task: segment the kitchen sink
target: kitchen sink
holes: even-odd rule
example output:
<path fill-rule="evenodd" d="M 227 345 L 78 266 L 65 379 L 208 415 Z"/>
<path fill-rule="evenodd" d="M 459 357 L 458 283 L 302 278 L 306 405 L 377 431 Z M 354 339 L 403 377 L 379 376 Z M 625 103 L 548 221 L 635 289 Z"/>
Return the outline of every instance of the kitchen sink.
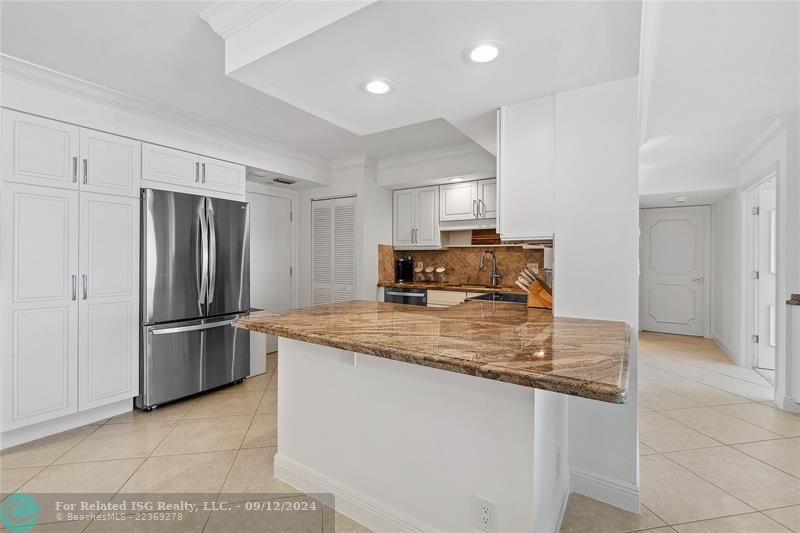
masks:
<path fill-rule="evenodd" d="M 475 300 L 488 301 L 505 302 L 518 303 L 527 304 L 527 294 L 513 293 L 489 293 L 487 294 L 483 294 L 467 298 L 467 300 Z"/>

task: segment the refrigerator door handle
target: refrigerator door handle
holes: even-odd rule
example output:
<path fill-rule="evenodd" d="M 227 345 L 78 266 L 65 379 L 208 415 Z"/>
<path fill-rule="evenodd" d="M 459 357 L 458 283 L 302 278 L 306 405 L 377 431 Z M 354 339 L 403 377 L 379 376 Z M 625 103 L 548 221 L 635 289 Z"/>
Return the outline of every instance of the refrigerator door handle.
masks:
<path fill-rule="evenodd" d="M 209 258 L 208 262 L 209 266 L 208 283 L 208 293 L 207 302 L 209 305 L 214 302 L 214 297 L 216 281 L 216 228 L 213 204 L 211 200 L 207 199 L 207 210 L 209 234 L 209 250 L 208 254 Z"/>
<path fill-rule="evenodd" d="M 206 303 L 207 298 L 208 278 L 208 230 L 207 223 L 204 212 L 199 210 L 198 215 L 200 230 L 199 239 L 200 237 L 200 264 L 201 268 L 200 281 L 200 288 L 199 292 L 198 303 L 202 304 Z"/>
<path fill-rule="evenodd" d="M 233 318 L 228 320 L 218 321 L 217 322 L 176 327 L 160 329 L 150 329 L 149 333 L 153 335 L 159 335 L 194 331 L 199 330 L 203 330 L 225 326 L 232 324 Z"/>

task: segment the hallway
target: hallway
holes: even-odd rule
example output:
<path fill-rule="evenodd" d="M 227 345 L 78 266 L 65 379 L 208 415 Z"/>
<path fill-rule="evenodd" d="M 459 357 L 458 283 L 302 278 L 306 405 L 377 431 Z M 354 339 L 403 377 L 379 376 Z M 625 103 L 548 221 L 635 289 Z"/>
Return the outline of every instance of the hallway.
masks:
<path fill-rule="evenodd" d="M 639 373 L 639 410 L 641 514 L 628 513 L 578 495 L 571 495 L 561 531 L 603 533 L 638 531 L 697 533 L 701 532 L 754 533 L 800 531 L 800 415 L 783 412 L 771 406 L 773 391 L 768 383 L 754 371 L 737 366 L 709 339 L 643 332 L 640 338 Z"/>

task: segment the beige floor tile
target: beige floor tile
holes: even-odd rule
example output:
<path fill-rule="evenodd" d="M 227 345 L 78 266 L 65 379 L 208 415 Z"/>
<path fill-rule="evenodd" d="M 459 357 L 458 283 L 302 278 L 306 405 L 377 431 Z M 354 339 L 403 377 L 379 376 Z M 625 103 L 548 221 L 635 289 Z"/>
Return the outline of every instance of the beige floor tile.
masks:
<path fill-rule="evenodd" d="M 776 508 L 800 503 L 800 480 L 774 468 L 730 447 L 718 447 L 699 450 L 671 453 L 666 456 L 714 484 L 757 510 Z"/>
<path fill-rule="evenodd" d="M 186 415 L 185 419 L 195 418 L 240 415 L 251 415 L 255 413 L 262 395 L 263 391 L 238 391 L 230 392 L 218 391 L 201 396 L 196 399 L 192 408 Z"/>
<path fill-rule="evenodd" d="M 663 521 L 653 514 L 650 510 L 643 506 L 640 513 L 631 513 L 582 495 L 574 493 L 570 495 L 560 531 L 562 533 L 583 533 L 589 531 L 593 533 L 615 533 L 639 530 L 666 525 Z"/>
<path fill-rule="evenodd" d="M 5 469 L 0 470 L 0 498 L 16 490 L 21 486 L 32 478 L 41 471 L 45 467 L 29 467 Z"/>
<path fill-rule="evenodd" d="M 142 463 L 143 459 L 124 459 L 119 460 L 49 466 L 21 487 L 21 491 L 31 493 L 82 493 L 115 493 Z"/>
<path fill-rule="evenodd" d="M 758 385 L 753 383 L 712 372 L 706 372 L 696 380 L 699 382 L 754 401 L 766 401 L 774 398 L 774 391 L 771 387 Z"/>
<path fill-rule="evenodd" d="M 231 391 L 261 391 L 265 390 L 271 376 L 271 372 L 266 372 L 259 375 L 248 378 L 241 384 L 230 388 Z"/>
<path fill-rule="evenodd" d="M 788 533 L 790 530 L 775 521 L 760 513 L 751 513 L 749 514 L 739 515 L 680 525 L 675 525 L 674 528 L 680 533 Z"/>
<path fill-rule="evenodd" d="M 120 493 L 215 493 L 221 490 L 236 455 L 235 451 L 224 452 L 202 453 L 173 456 L 153 457 L 148 458 L 122 488 Z"/>
<path fill-rule="evenodd" d="M 675 409 L 695 407 L 699 404 L 687 398 L 665 389 L 662 385 L 640 385 L 638 400 L 640 405 L 652 410 L 658 410 Z"/>
<path fill-rule="evenodd" d="M 4 450 L 0 454 L 0 468 L 12 468 L 49 465 L 89 435 L 99 428 L 96 426 L 85 426 Z"/>
<path fill-rule="evenodd" d="M 800 505 L 794 506 L 764 511 L 764 514 L 777 521 L 791 530 L 800 533 Z"/>
<path fill-rule="evenodd" d="M 652 529 L 642 530 L 636 533 L 674 533 L 677 531 L 671 527 L 667 526 L 663 526 L 665 527 L 661 527 Z"/>
<path fill-rule="evenodd" d="M 51 523 L 40 523 L 33 529 L 34 533 L 78 533 L 83 531 L 92 522 L 88 521 L 53 522 Z"/>
<path fill-rule="evenodd" d="M 130 515 L 126 521 L 113 522 L 113 528 L 109 528 L 109 522 L 94 521 L 85 529 L 84 533 L 195 533 L 202 532 L 204 526 L 212 512 L 199 510 L 191 513 L 181 513 L 181 520 L 170 520 L 168 524 L 162 521 L 153 521 L 135 520 L 135 515 Z M 39 533 L 38 529 L 32 533 Z"/>
<path fill-rule="evenodd" d="M 650 455 L 658 453 L 657 451 L 640 442 L 639 445 L 639 451 L 640 455 Z"/>
<path fill-rule="evenodd" d="M 653 412 L 639 414 L 639 435 L 640 441 L 650 448 L 658 452 L 676 451 L 708 447 L 721 445 L 721 443 L 670 418 L 663 413 Z"/>
<path fill-rule="evenodd" d="M 181 420 L 171 432 L 154 451 L 152 455 L 169 455 L 218 451 L 234 450 L 238 449 L 242 442 L 250 424 L 252 416 L 226 416 L 228 417 L 188 419 Z"/>
<path fill-rule="evenodd" d="M 257 410 L 257 413 L 261 414 L 266 413 L 277 413 L 277 388 L 271 387 L 266 389 L 266 391 L 262 398 Z"/>
<path fill-rule="evenodd" d="M 750 423 L 786 437 L 796 437 L 800 436 L 800 416 L 782 411 L 777 408 L 754 402 L 743 404 L 717 407 L 718 410 L 726 414 L 737 417 Z"/>
<path fill-rule="evenodd" d="M 702 478 L 664 457 L 657 455 L 640 457 L 641 477 L 641 502 L 660 518 L 670 524 L 722 517 L 728 515 L 752 512 L 751 508 Z"/>
<path fill-rule="evenodd" d="M 295 489 L 274 477 L 274 456 L 277 448 L 270 447 L 266 448 L 240 449 L 222 490 L 223 493 L 237 493 L 241 494 L 250 493 L 296 493 Z"/>
<path fill-rule="evenodd" d="M 772 466 L 796 477 L 800 478 L 800 441 L 791 439 L 782 439 L 780 440 L 775 440 L 734 445 L 735 448 Z"/>
<path fill-rule="evenodd" d="M 76 463 L 128 458 L 147 457 L 178 422 L 174 420 L 164 420 L 145 423 L 113 424 L 108 424 L 100 428 L 73 448 L 58 460 L 56 464 Z"/>
<path fill-rule="evenodd" d="M 233 512 L 217 511 L 213 512 L 204 529 L 203 533 L 260 532 L 273 532 L 277 533 L 296 532 L 323 533 L 323 508 L 321 504 L 314 510 L 273 512 L 269 513 L 239 510 Z M 284 498 L 280 501 L 309 503 L 313 501 L 309 496 L 302 495 Z M 330 524 L 333 525 L 334 517 L 330 517 Z M 332 529 L 328 527 L 324 529 L 326 533 Z"/>
<path fill-rule="evenodd" d="M 277 446 L 277 418 L 275 414 L 257 414 L 253 419 L 252 423 L 242 445 L 242 448 L 252 448 L 270 446 Z"/>
<path fill-rule="evenodd" d="M 661 412 L 662 413 L 703 434 L 713 438 L 725 444 L 732 444 L 781 438 L 781 436 L 732 416 L 723 413 L 715 408 L 703 407 L 704 408 L 685 409 Z"/>
<path fill-rule="evenodd" d="M 139 422 L 144 422 L 170 420 L 181 420 L 192 407 L 194 399 L 182 400 L 164 406 L 160 406 L 149 412 L 137 409 L 112 418 L 108 423 L 113 424 Z"/>
<path fill-rule="evenodd" d="M 372 530 L 369 529 L 345 515 L 336 511 L 335 516 L 335 533 L 372 533 Z"/>
<path fill-rule="evenodd" d="M 694 382 L 686 381 L 676 381 L 661 384 L 660 386 L 670 392 L 677 394 L 686 398 L 693 402 L 698 406 L 707 406 L 724 405 L 751 402 L 747 399 L 709 386 Z"/>

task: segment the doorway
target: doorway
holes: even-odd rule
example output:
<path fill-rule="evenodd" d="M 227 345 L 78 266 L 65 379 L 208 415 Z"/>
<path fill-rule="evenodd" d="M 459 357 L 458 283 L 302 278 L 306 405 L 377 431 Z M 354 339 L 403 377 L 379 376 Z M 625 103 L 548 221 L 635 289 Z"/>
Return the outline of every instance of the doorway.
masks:
<path fill-rule="evenodd" d="M 292 308 L 293 280 L 293 243 L 292 198 L 256 193 L 248 190 L 248 199 L 250 206 L 251 307 L 272 312 L 281 312 Z M 251 375 L 262 373 L 266 370 L 265 354 L 277 351 L 277 337 L 273 335 L 251 335 Z"/>
<path fill-rule="evenodd" d="M 708 336 L 708 296 L 707 266 L 709 262 L 709 228 L 710 210 L 708 206 L 640 209 L 640 224 L 641 238 L 640 249 L 641 287 L 640 323 L 642 330 L 665 333 L 698 336 Z"/>
<path fill-rule="evenodd" d="M 754 321 L 753 328 L 754 334 L 752 338 L 754 348 L 753 367 L 766 379 L 774 384 L 776 335 L 776 285 L 777 263 L 777 240 L 776 179 L 774 175 L 769 177 L 752 189 L 750 194 L 753 223 L 752 230 L 753 240 L 748 257 L 752 265 L 751 277 L 754 308 L 752 314 Z"/>

